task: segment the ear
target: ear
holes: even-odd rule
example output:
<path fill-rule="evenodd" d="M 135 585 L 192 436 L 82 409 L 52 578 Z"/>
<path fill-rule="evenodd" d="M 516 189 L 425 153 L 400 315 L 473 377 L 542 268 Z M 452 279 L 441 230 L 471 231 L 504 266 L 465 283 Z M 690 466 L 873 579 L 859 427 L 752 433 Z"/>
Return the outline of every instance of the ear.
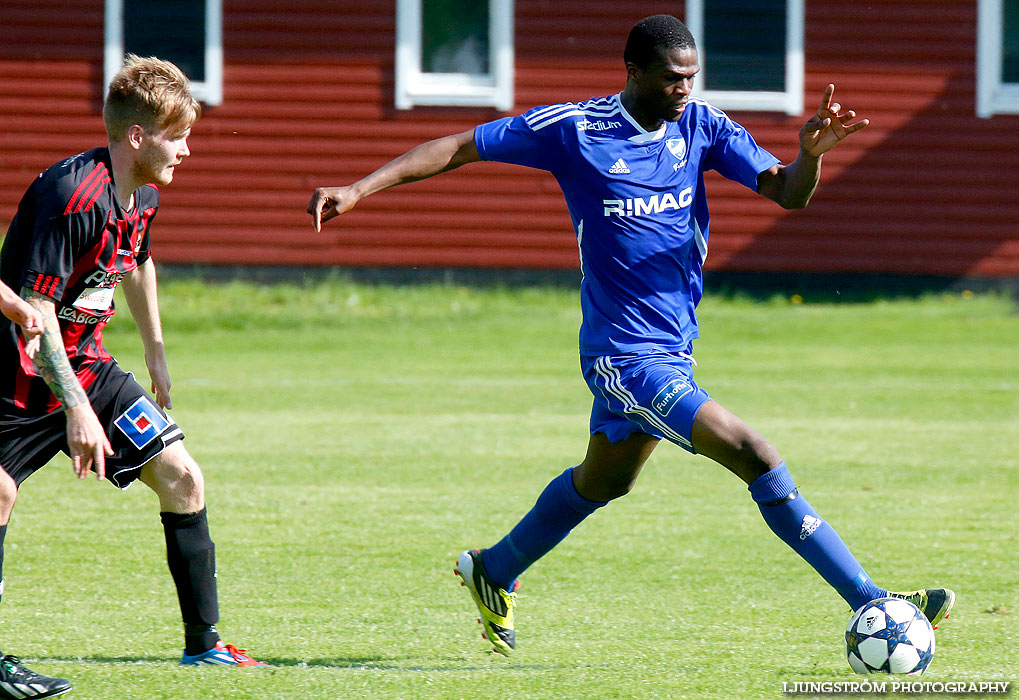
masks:
<path fill-rule="evenodd" d="M 638 80 L 642 76 L 643 72 L 637 65 L 631 62 L 627 62 L 625 65 L 628 80 Z"/>
<path fill-rule="evenodd" d="M 136 150 L 140 149 L 142 141 L 144 140 L 145 134 L 144 128 L 137 124 L 133 124 L 128 130 L 125 137 L 125 140 L 130 147 Z"/>

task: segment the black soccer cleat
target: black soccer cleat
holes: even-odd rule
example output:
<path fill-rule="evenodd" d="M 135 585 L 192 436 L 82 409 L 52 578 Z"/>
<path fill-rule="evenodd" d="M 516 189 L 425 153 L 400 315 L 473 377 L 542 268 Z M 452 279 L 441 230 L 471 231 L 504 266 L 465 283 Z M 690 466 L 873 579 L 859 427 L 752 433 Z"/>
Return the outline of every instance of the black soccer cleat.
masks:
<path fill-rule="evenodd" d="M 955 594 L 951 589 L 937 588 L 930 588 L 913 591 L 899 592 L 888 591 L 888 596 L 904 599 L 916 605 L 924 614 L 934 629 L 938 629 L 938 624 L 947 617 L 955 602 Z"/>
<path fill-rule="evenodd" d="M 17 656 L 7 655 L 0 658 L 0 700 L 34 700 L 54 697 L 71 690 L 71 684 L 66 680 L 62 678 L 44 676 L 32 671 L 21 664 Z"/>

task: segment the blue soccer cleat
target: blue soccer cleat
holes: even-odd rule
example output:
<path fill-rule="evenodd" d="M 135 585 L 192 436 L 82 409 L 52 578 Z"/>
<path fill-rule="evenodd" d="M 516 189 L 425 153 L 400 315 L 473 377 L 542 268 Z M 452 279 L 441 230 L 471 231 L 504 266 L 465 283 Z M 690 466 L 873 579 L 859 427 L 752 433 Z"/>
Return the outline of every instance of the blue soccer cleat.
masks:
<path fill-rule="evenodd" d="M 270 665 L 247 656 L 246 650 L 218 641 L 215 647 L 201 654 L 190 656 L 183 653 L 180 666 L 215 665 L 261 667 L 266 667 Z"/>

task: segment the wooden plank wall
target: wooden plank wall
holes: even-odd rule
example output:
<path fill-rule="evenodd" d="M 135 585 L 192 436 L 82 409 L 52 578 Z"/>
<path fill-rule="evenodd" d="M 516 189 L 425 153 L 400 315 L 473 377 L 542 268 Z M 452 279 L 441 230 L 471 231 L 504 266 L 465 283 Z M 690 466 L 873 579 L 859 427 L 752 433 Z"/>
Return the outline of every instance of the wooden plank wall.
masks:
<path fill-rule="evenodd" d="M 394 0 L 314 0 L 286 9 L 273 0 L 224 0 L 225 99 L 221 106 L 207 108 L 190 141 L 192 154 L 163 193 L 161 211 L 155 225 L 155 256 L 164 263 L 571 268 L 577 265 L 576 245 L 561 194 L 549 174 L 500 164 L 477 164 L 443 176 L 375 195 L 315 236 L 304 209 L 313 186 L 349 183 L 414 145 L 504 115 L 482 108 L 393 109 Z M 716 176 L 709 177 L 713 215 L 708 268 L 734 270 L 1019 276 L 1019 210 L 1014 182 L 1019 168 L 1019 116 L 974 117 L 976 0 L 941 0 L 934 11 L 922 0 L 888 0 L 870 4 L 809 0 L 806 18 L 806 100 L 809 110 L 829 81 L 837 83 L 837 98 L 873 120 L 872 126 L 826 157 L 822 187 L 808 210 L 790 213 Z M 11 218 L 21 195 L 37 172 L 55 161 L 104 142 L 101 120 L 103 9 L 101 0 L 4 0 L 0 12 L 0 225 Z M 630 25 L 644 15 L 665 11 L 682 12 L 682 3 L 604 0 L 516 0 L 516 109 L 618 92 L 624 81 L 621 52 Z M 807 116 L 732 112 L 764 145 L 785 161 L 796 156 L 796 131 Z"/>

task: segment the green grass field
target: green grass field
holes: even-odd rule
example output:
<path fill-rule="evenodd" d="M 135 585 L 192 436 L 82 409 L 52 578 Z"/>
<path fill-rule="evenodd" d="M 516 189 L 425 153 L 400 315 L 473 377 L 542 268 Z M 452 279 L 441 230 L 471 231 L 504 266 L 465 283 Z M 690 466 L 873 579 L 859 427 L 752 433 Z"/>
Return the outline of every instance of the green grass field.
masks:
<path fill-rule="evenodd" d="M 36 670 L 72 679 L 74 699 L 153 700 L 348 698 L 456 699 L 780 698 L 784 683 L 862 680 L 847 667 L 841 639 L 850 611 L 827 585 L 767 529 L 740 481 L 712 463 L 664 443 L 653 456 L 633 493 L 599 512 L 524 576 L 518 615 L 518 653 L 509 660 L 486 651 L 469 597 L 451 572 L 459 550 L 493 544 L 524 514 L 548 480 L 583 457 L 590 397 L 578 370 L 576 339 L 579 317 L 575 292 L 552 289 L 483 290 L 446 286 L 383 288 L 328 281 L 305 287 L 231 284 L 208 288 L 194 281 L 172 280 L 161 291 L 176 418 L 206 475 L 211 525 L 217 545 L 223 637 L 273 665 L 271 670 L 176 667 L 182 645 L 176 599 L 167 571 L 155 497 L 140 484 L 121 494 L 108 484 L 76 481 L 62 456 L 26 483 L 8 533 L 0 645 Z M 701 307 L 698 383 L 777 445 L 806 496 L 837 529 L 878 583 L 895 589 L 944 584 L 960 594 L 954 613 L 938 632 L 938 651 L 926 681 L 1019 680 L 1019 514 L 1019 317 L 1005 296 L 958 294 L 884 303 L 828 305 L 706 297 Z M 145 377 L 137 338 L 124 304 L 106 339 L 123 365 Z"/>

